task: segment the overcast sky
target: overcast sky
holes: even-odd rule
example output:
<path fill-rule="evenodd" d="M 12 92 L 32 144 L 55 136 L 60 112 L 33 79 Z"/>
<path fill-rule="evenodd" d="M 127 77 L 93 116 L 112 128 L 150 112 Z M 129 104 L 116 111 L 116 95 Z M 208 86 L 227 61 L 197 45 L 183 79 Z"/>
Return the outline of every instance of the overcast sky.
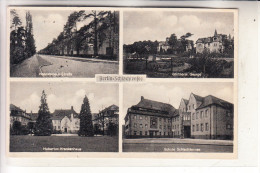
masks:
<path fill-rule="evenodd" d="M 42 10 L 36 9 L 38 10 L 29 10 L 32 16 L 33 28 L 33 32 L 35 40 L 36 46 L 37 51 L 38 51 L 46 47 L 48 44 L 52 42 L 53 38 L 57 38 L 57 37 L 63 30 L 63 28 L 67 21 L 69 15 L 75 11 L 73 10 Z M 16 10 L 16 11 L 20 18 L 22 22 L 22 26 L 26 26 L 26 18 L 25 18 L 27 10 Z M 77 29 L 78 29 L 85 24 L 89 23 L 90 19 L 87 20 L 78 24 Z"/>
<path fill-rule="evenodd" d="M 215 28 L 219 34 L 231 34 L 233 37 L 234 28 L 233 13 L 229 12 L 194 12 L 180 11 L 176 12 L 166 11 L 158 11 L 154 12 L 146 11 L 124 11 L 124 26 L 123 30 L 124 34 L 124 44 L 131 44 L 136 41 L 142 41 L 147 40 L 156 41 L 163 41 L 172 34 L 175 33 L 178 38 L 188 32 L 194 34 L 190 39 L 195 41 L 199 38 L 213 36 Z"/>
<path fill-rule="evenodd" d="M 123 117 L 125 117 L 128 108 L 139 103 L 142 95 L 144 98 L 152 100 L 170 104 L 177 109 L 178 109 L 181 99 L 183 98 L 188 100 L 191 93 L 197 94 L 198 95 L 204 97 L 208 95 L 212 95 L 224 100 L 229 101 L 227 102 L 233 103 L 233 84 L 226 82 L 221 83 L 221 82 L 216 83 L 212 82 L 208 83 L 207 82 L 199 83 L 194 82 L 190 83 L 186 82 L 184 83 L 160 83 L 138 84 L 124 84 L 123 91 L 124 95 L 123 96 Z"/>
<path fill-rule="evenodd" d="M 11 82 L 10 98 L 10 102 L 15 105 L 28 112 L 38 112 L 40 104 L 40 98 L 44 89 L 47 96 L 47 102 L 51 113 L 56 109 L 70 109 L 72 105 L 78 114 L 86 94 L 90 102 L 91 113 L 96 113 L 103 108 L 107 107 L 113 104 L 119 106 L 118 99 L 118 84 L 97 84 L 93 83 L 73 82 Z"/>

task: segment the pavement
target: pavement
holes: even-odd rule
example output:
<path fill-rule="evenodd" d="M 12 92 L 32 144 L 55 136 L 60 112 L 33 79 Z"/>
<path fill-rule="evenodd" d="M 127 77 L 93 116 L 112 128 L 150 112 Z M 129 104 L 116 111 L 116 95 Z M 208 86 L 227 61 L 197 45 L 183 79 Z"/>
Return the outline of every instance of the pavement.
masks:
<path fill-rule="evenodd" d="M 143 138 L 141 139 L 123 139 L 123 143 L 126 144 L 191 144 L 208 145 L 216 145 L 229 146 L 233 146 L 233 141 L 229 140 L 215 140 L 197 139 L 188 139 L 170 138 Z"/>
<path fill-rule="evenodd" d="M 61 56 L 39 55 L 37 54 L 27 59 L 20 64 L 11 67 L 10 77 L 95 77 L 95 74 L 118 74 L 119 68 L 118 62 L 116 61 L 103 60 L 72 57 Z"/>

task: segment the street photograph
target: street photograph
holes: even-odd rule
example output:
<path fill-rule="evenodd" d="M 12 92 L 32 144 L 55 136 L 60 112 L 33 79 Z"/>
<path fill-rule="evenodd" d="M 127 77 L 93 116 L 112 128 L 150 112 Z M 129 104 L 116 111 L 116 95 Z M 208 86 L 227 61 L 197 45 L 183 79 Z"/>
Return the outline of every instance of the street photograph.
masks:
<path fill-rule="evenodd" d="M 9 146 L 10 152 L 118 152 L 118 138 L 119 134 L 118 123 L 119 116 L 118 97 L 118 84 L 108 84 L 109 87 L 104 87 L 104 84 L 98 84 L 87 82 L 11 82 L 10 97 L 10 123 L 9 121 L 10 137 Z"/>
<path fill-rule="evenodd" d="M 123 50 L 123 54 L 124 74 L 145 74 L 150 78 L 234 78 L 234 45 L 235 41 L 234 38 L 235 34 L 234 29 L 234 11 L 224 11 L 218 12 L 215 10 L 200 10 L 192 11 L 194 10 L 150 11 L 133 11 L 124 11 L 123 24 L 124 29 Z"/>
<path fill-rule="evenodd" d="M 233 153 L 234 141 L 234 113 L 233 90 L 233 82 L 226 83 L 202 82 L 186 83 L 162 83 L 134 84 L 124 85 L 123 102 L 124 121 L 122 122 L 123 136 L 123 152 L 190 152 L 213 153 Z"/>
<path fill-rule="evenodd" d="M 97 74 L 118 74 L 119 66 L 119 11 L 85 10 L 76 10 L 57 8 L 10 8 L 10 77 L 82 77 L 93 78 Z"/>

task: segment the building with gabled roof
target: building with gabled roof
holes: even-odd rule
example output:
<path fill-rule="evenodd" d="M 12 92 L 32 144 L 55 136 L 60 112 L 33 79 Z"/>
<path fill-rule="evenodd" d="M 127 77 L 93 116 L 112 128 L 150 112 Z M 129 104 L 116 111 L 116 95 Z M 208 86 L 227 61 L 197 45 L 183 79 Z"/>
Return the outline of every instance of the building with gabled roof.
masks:
<path fill-rule="evenodd" d="M 140 102 L 137 104 L 132 106 L 127 110 L 127 114 L 125 117 L 125 136 L 128 138 L 134 138 L 157 137 L 171 137 L 173 136 L 172 131 L 172 117 L 174 117 L 177 113 L 178 115 L 178 110 L 173 107 L 172 105 L 166 103 L 145 99 L 142 95 Z"/>
<path fill-rule="evenodd" d="M 21 108 L 14 105 L 15 104 L 10 104 L 10 124 L 11 128 L 12 126 L 15 120 L 16 121 L 21 122 L 21 125 L 26 126 L 31 120 L 30 114 L 26 113 L 26 110 L 22 110 Z"/>
<path fill-rule="evenodd" d="M 178 119 L 177 117 L 173 119 L 173 128 L 174 130 L 176 125 L 180 128 L 175 131 L 180 131 L 180 133 L 177 133 L 173 136 L 178 137 L 187 138 L 191 137 L 192 138 L 215 139 L 233 139 L 233 104 L 211 95 L 204 97 L 199 96 L 191 92 L 188 102 L 183 103 L 182 100 L 179 107 L 179 112 Z M 179 119 L 179 121 L 175 120 Z"/>
<path fill-rule="evenodd" d="M 80 125 L 80 121 L 78 113 L 77 114 L 71 105 L 71 109 L 61 109 L 57 110 L 57 109 L 53 112 L 51 117 L 54 131 L 60 131 L 63 133 L 77 133 L 79 129 Z"/>
<path fill-rule="evenodd" d="M 212 37 L 200 38 L 196 41 L 196 53 L 202 53 L 205 49 L 209 50 L 210 53 L 214 52 L 219 53 L 223 53 L 224 47 L 224 43 L 223 45 L 224 39 L 230 39 L 231 41 L 231 37 L 226 37 L 228 36 L 223 34 L 219 34 L 218 35 L 217 30 L 215 30 L 214 35 Z"/>

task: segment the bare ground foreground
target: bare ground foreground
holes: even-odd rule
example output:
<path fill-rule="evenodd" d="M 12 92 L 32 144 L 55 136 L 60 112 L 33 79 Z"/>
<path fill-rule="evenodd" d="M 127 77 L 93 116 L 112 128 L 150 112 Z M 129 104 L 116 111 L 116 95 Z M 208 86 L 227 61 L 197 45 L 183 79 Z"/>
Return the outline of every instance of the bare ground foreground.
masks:
<path fill-rule="evenodd" d="M 232 153 L 233 151 L 233 141 L 223 140 L 215 140 L 193 139 L 188 139 L 168 138 L 147 138 L 143 139 L 124 139 L 123 142 L 123 152 L 190 152 L 221 153 Z"/>
<path fill-rule="evenodd" d="M 118 74 L 119 66 L 117 61 L 101 60 L 95 59 L 79 58 L 73 57 L 57 56 L 39 55 L 37 54 L 25 60 L 20 64 L 15 65 L 11 67 L 10 74 L 11 77 L 95 77 L 95 74 Z"/>
<path fill-rule="evenodd" d="M 26 135 L 28 136 L 10 136 L 10 152 L 118 152 L 118 137 L 114 136 L 113 137 L 107 136 L 84 137 L 74 136 L 30 136 Z M 77 149 L 82 149 L 79 151 L 75 150 Z"/>

